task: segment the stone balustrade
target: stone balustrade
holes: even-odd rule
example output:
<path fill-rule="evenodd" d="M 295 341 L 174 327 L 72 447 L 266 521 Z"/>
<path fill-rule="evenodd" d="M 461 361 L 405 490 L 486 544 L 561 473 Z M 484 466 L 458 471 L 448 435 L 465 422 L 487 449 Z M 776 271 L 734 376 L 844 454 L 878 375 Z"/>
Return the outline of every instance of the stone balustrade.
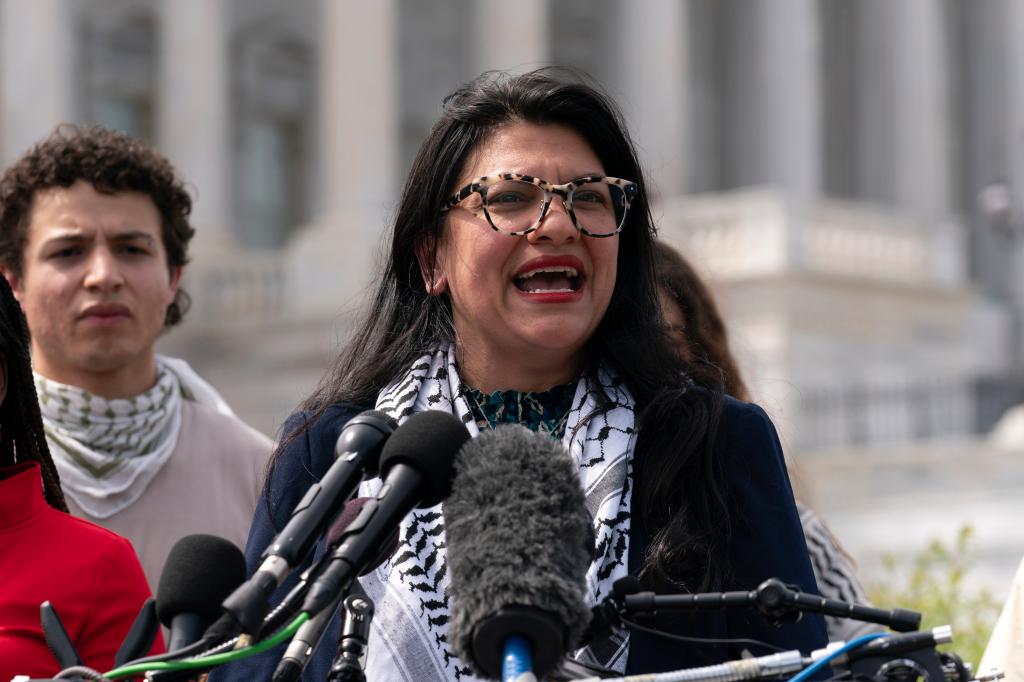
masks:
<path fill-rule="evenodd" d="M 663 237 L 684 251 L 704 271 L 719 281 L 776 274 L 797 270 L 895 284 L 919 286 L 946 286 L 959 284 L 959 277 L 950 275 L 941 250 L 954 227 L 947 222 L 932 224 L 887 208 L 829 198 L 818 198 L 797 221 L 794 207 L 781 192 L 769 186 L 674 198 L 664 204 L 660 228 Z"/>
<path fill-rule="evenodd" d="M 235 321 L 256 322 L 278 317 L 287 312 L 286 287 L 286 271 L 283 258 L 279 253 L 259 252 L 243 252 L 227 258 L 193 263 L 188 269 L 184 286 L 192 298 L 192 307 L 188 316 L 190 322 L 197 322 L 203 325 L 229 325 Z"/>

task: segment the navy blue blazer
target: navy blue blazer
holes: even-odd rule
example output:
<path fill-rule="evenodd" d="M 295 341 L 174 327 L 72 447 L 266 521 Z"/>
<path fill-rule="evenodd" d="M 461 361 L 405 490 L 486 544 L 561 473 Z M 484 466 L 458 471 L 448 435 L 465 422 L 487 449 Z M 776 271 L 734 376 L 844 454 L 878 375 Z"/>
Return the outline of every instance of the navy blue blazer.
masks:
<path fill-rule="evenodd" d="M 727 551 L 731 564 L 724 590 L 749 590 L 772 576 L 816 595 L 816 586 L 778 437 L 770 420 L 760 407 L 726 398 L 721 423 L 720 454 L 731 511 L 732 532 Z M 260 556 L 309 486 L 322 477 L 333 461 L 335 443 L 342 427 L 362 409 L 352 406 L 334 405 L 284 449 L 268 481 L 270 496 L 257 506 L 245 553 L 250 574 L 258 566 Z M 658 626 L 680 635 L 707 639 L 752 638 L 786 649 L 799 649 L 806 653 L 827 644 L 825 624 L 821 616 L 807 615 L 799 622 L 773 627 L 746 609 L 658 617 Z M 680 643 L 633 629 L 627 666 L 627 674 L 664 671 L 715 663 L 740 657 L 747 647 L 757 656 L 769 651 L 743 644 Z M 259 655 L 217 670 L 210 680 L 269 680 L 284 650 L 283 645 Z M 326 678 L 339 641 L 340 625 L 336 615 L 301 679 L 320 682 Z M 635 504 L 631 528 L 629 560 L 630 573 L 638 572 L 651 537 Z M 643 436 L 641 432 L 633 462 L 638 489 L 644 484 Z M 287 435 L 299 428 L 309 416 L 298 412 L 287 419 L 283 431 Z M 294 584 L 300 571 L 294 572 L 272 598 L 276 604 Z M 325 550 L 318 546 L 317 557 Z"/>

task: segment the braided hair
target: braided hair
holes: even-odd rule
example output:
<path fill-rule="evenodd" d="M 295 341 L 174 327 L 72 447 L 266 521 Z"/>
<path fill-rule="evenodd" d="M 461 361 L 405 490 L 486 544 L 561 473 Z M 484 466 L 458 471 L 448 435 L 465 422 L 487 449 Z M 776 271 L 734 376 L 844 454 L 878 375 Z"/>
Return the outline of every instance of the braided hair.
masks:
<path fill-rule="evenodd" d="M 52 507 L 61 511 L 68 511 L 59 481 L 59 476 L 48 449 L 31 369 L 28 330 L 24 315 L 5 278 L 0 277 L 0 352 L 6 368 L 6 394 L 0 404 L 0 466 L 10 466 L 16 463 L 36 462 L 40 464 L 46 501 Z"/>

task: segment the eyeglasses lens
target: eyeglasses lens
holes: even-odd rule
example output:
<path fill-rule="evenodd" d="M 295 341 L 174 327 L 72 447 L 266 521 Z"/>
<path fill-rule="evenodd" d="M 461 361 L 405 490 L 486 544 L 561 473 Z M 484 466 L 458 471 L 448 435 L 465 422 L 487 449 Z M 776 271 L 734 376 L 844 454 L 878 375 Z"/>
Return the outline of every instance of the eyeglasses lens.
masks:
<path fill-rule="evenodd" d="M 530 228 L 540 217 L 544 208 L 545 191 L 532 183 L 515 180 L 506 180 L 494 184 L 487 188 L 485 199 L 485 207 L 493 225 L 503 232 L 517 232 Z M 574 188 L 567 206 L 574 212 L 580 227 L 593 234 L 604 235 L 615 233 L 624 221 L 627 207 L 626 195 L 620 187 L 603 182 L 591 182 Z"/>

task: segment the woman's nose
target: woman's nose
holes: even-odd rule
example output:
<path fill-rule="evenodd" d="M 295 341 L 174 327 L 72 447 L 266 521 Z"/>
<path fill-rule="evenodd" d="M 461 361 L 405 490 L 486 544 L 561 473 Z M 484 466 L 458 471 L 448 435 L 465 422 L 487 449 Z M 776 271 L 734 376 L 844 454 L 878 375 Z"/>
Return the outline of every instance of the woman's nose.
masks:
<path fill-rule="evenodd" d="M 573 241 L 578 237 L 579 233 L 565 203 L 565 199 L 560 196 L 554 195 L 547 211 L 538 228 L 526 236 L 531 242 L 546 241 L 557 243 L 564 243 Z"/>

